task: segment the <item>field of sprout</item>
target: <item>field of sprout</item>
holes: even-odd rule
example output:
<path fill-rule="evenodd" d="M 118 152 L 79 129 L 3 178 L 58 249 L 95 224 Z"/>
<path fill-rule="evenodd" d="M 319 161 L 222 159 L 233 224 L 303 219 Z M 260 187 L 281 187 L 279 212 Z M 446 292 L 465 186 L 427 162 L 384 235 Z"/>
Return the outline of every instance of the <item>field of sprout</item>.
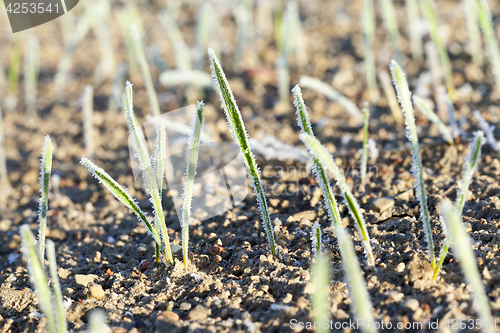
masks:
<path fill-rule="evenodd" d="M 66 14 L 43 25 L 13 34 L 2 4 L 0 18 L 0 333 L 17 332 L 382 332 L 500 332 L 500 141 L 500 7 L 495 0 L 272 0 L 211 1 L 187 0 L 84 0 Z"/>

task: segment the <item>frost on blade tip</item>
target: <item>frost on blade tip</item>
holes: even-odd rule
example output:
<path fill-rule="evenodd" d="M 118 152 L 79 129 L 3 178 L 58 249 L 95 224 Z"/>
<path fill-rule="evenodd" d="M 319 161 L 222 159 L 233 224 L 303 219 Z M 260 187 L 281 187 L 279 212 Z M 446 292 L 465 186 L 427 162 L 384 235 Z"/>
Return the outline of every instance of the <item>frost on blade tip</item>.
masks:
<path fill-rule="evenodd" d="M 493 131 L 494 127 L 489 125 L 482 116 L 478 110 L 477 110 L 473 112 L 473 113 L 486 137 L 488 142 L 492 148 L 498 151 L 500 147 L 499 146 L 497 140 L 495 139 Z"/>
<path fill-rule="evenodd" d="M 40 184 L 40 190 L 41 196 L 39 200 L 38 218 L 39 222 L 38 245 L 38 250 L 40 259 L 43 265 L 44 259 L 45 247 L 46 225 L 47 220 L 48 202 L 48 198 L 50 178 L 51 171 L 52 165 L 52 153 L 53 147 L 49 136 L 46 136 L 43 146 L 41 155 Z"/>
<path fill-rule="evenodd" d="M 313 253 L 316 257 L 321 256 L 321 252 L 322 248 L 321 240 L 322 236 L 320 224 L 317 220 L 313 225 L 312 227 L 311 234 L 312 247 Z"/>

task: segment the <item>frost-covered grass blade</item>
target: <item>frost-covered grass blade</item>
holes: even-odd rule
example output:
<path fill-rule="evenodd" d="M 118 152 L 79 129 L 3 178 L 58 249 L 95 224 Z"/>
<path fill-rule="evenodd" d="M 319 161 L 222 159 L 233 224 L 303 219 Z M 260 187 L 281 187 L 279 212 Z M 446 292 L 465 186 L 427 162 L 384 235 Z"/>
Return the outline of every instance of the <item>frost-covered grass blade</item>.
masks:
<path fill-rule="evenodd" d="M 233 135 L 239 145 L 243 155 L 249 178 L 251 179 L 252 185 L 257 198 L 258 204 L 267 238 L 272 254 L 276 256 L 276 249 L 272 224 L 268 208 L 266 196 L 260 179 L 259 172 L 255 162 L 254 156 L 250 149 L 248 135 L 245 128 L 242 117 L 235 100 L 221 65 L 213 50 L 209 48 L 208 53 L 211 61 L 212 75 L 218 90 L 221 101 L 221 105 L 224 111 Z"/>
<path fill-rule="evenodd" d="M 491 13 L 488 5 L 487 0 L 477 0 L 477 5 L 479 21 L 488 46 L 490 61 L 492 66 L 496 81 L 496 85 L 497 91 L 500 95 L 500 51 L 497 38 L 496 36 Z"/>
<path fill-rule="evenodd" d="M 406 118 L 407 136 L 412 145 L 412 172 L 416 180 L 415 183 L 416 194 L 419 201 L 421 219 L 424 225 L 425 237 L 428 248 L 429 254 L 433 270 L 435 267 L 435 263 L 434 244 L 432 236 L 432 230 L 430 221 L 430 217 L 427 204 L 427 200 L 421 160 L 417 133 L 416 128 L 413 108 L 411 100 L 411 95 L 405 74 L 397 62 L 392 60 L 390 67 L 392 73 L 394 86 L 395 86 L 398 98 Z"/>
<path fill-rule="evenodd" d="M 461 215 L 464 207 L 470 182 L 478 164 L 481 152 L 481 147 L 484 141 L 483 132 L 479 131 L 474 134 L 474 139 L 469 148 L 469 153 L 465 160 L 462 179 L 460 188 L 457 191 L 457 200 L 456 204 L 458 215 Z M 448 230 L 445 225 L 443 225 L 446 237 L 443 243 L 436 268 L 435 267 L 433 277 L 435 280 L 437 276 L 451 244 L 451 239 Z"/>
<path fill-rule="evenodd" d="M 482 116 L 480 112 L 477 110 L 473 112 L 474 117 L 475 117 L 479 124 L 486 137 L 488 143 L 491 147 L 497 151 L 500 149 L 500 147 L 497 141 L 494 136 L 493 130 L 495 129 L 495 126 L 491 125 L 488 124 Z"/>
<path fill-rule="evenodd" d="M 433 112 L 423 99 L 418 96 L 414 95 L 413 98 L 413 102 L 422 113 L 437 127 L 443 138 L 447 142 L 451 145 L 454 145 L 454 141 L 451 133 L 449 129 L 441 120 L 436 113 Z"/>
<path fill-rule="evenodd" d="M 482 280 L 472 248 L 472 242 L 463 225 L 462 219 L 457 210 L 447 198 L 439 206 L 442 215 L 447 226 L 448 231 L 454 244 L 453 249 L 454 254 L 457 258 L 466 279 L 472 290 L 473 299 L 476 306 L 476 310 L 480 318 L 482 323 L 488 323 L 484 325 L 482 331 L 490 333 L 496 332 L 495 326 L 490 324 L 494 322 L 490 309 L 488 296 L 486 294 Z"/>
<path fill-rule="evenodd" d="M 50 179 L 52 164 L 52 153 L 53 147 L 49 136 L 46 135 L 42 150 L 41 167 L 40 175 L 41 197 L 39 200 L 39 206 L 38 215 L 39 223 L 38 246 L 38 251 L 40 259 L 43 265 L 45 249 L 46 223 L 47 221 L 48 201 L 48 196 Z"/>
<path fill-rule="evenodd" d="M 182 245 L 184 266 L 187 267 L 188 259 L 189 226 L 190 215 L 192 199 L 192 193 L 194 181 L 196 173 L 196 167 L 198 159 L 201 131 L 204 118 L 204 106 L 203 102 L 198 102 L 194 118 L 192 132 L 189 138 L 187 158 L 186 179 L 183 194 L 182 217 L 181 225 L 182 229 Z"/>
<path fill-rule="evenodd" d="M 364 115 L 363 140 L 363 148 L 360 166 L 361 176 L 361 184 L 365 184 L 367 171 L 368 149 L 368 136 L 369 118 L 370 110 L 369 105 L 366 101 L 363 108 Z"/>
<path fill-rule="evenodd" d="M 154 167 L 154 171 L 160 198 L 162 197 L 163 182 L 165 171 L 166 147 L 166 136 L 165 125 L 164 121 L 160 117 L 160 121 L 157 127 L 157 131 L 156 144 L 154 154 L 151 163 Z M 160 244 L 156 243 L 156 263 L 158 267 L 161 263 L 160 252 Z M 155 229 L 158 235 L 162 234 L 161 233 L 160 223 L 155 224 Z"/>
<path fill-rule="evenodd" d="M 322 236 L 321 227 L 318 221 L 316 221 L 313 225 L 311 231 L 312 252 L 317 260 L 321 257 L 322 253 Z"/>
<path fill-rule="evenodd" d="M 55 245 L 53 241 L 49 240 L 47 242 L 47 258 L 49 262 L 49 271 L 52 284 L 52 290 L 54 297 L 53 301 L 54 305 L 53 308 L 56 325 L 59 331 L 60 332 L 67 332 L 67 324 L 65 316 L 65 310 L 63 304 L 63 297 L 57 271 Z"/>
<path fill-rule="evenodd" d="M 301 140 L 305 143 L 311 156 L 318 160 L 324 169 L 328 170 L 333 174 L 334 178 L 341 189 L 343 197 L 345 199 L 352 217 L 355 222 L 362 239 L 369 266 L 374 270 L 375 261 L 370 242 L 370 237 L 363 217 L 358 203 L 351 191 L 344 176 L 326 149 L 315 137 L 305 133 L 300 134 Z"/>

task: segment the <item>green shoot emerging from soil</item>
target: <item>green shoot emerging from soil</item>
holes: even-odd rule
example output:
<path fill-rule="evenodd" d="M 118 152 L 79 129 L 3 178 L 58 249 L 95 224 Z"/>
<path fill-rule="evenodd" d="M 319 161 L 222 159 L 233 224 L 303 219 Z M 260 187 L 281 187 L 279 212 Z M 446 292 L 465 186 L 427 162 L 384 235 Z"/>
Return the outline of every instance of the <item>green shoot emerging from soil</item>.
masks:
<path fill-rule="evenodd" d="M 48 197 L 50 177 L 52 165 L 52 153 L 53 147 L 50 138 L 46 135 L 42 150 L 41 167 L 40 175 L 41 197 L 39 200 L 39 208 L 38 215 L 39 223 L 38 246 L 38 251 L 40 259 L 43 265 L 44 258 L 45 246 L 46 225 L 47 219 L 48 201 Z"/>
<path fill-rule="evenodd" d="M 314 287 L 314 291 L 311 296 L 311 303 L 313 318 L 314 323 L 321 323 L 325 320 L 330 321 L 331 315 L 328 304 L 330 304 L 329 300 L 330 288 L 330 265 L 325 256 L 321 256 L 317 252 L 315 261 L 312 265 L 311 270 L 311 279 Z M 314 332 L 324 332 L 322 333 L 330 332 L 330 329 L 324 329 L 321 324 L 319 329 L 315 328 Z M 319 225 L 318 226 L 317 230 L 320 230 Z"/>
<path fill-rule="evenodd" d="M 143 176 L 146 190 L 150 195 L 155 214 L 155 225 L 160 224 L 163 245 L 167 253 L 166 261 L 173 266 L 173 261 L 168 234 L 165 222 L 161 200 L 159 194 L 158 183 L 149 159 L 144 140 L 144 136 L 140 127 L 138 126 L 133 109 L 133 97 L 132 84 L 127 81 L 125 91 L 126 101 L 125 112 L 129 128 L 132 135 L 134 146 L 136 150 L 141 169 L 143 172 Z"/>
<path fill-rule="evenodd" d="M 441 65 L 443 69 L 447 87 L 448 94 L 453 101 L 454 97 L 455 91 L 455 86 L 453 80 L 453 76 L 452 69 L 449 57 L 447 51 L 446 47 L 439 33 L 439 26 L 438 17 L 435 9 L 435 5 L 433 0 L 421 0 L 422 10 L 429 24 L 431 38 L 436 46 L 438 52 Z"/>
<path fill-rule="evenodd" d="M 470 238 L 464 228 L 461 216 L 457 210 L 447 198 L 439 206 L 442 215 L 447 226 L 448 231 L 454 244 L 453 251 L 459 262 L 466 279 L 471 288 L 475 305 L 480 318 L 483 323 L 492 323 L 493 321 L 489 305 L 489 301 L 484 289 L 482 279 L 479 273 Z M 494 325 L 484 325 L 482 332 L 496 332 Z"/>
<path fill-rule="evenodd" d="M 101 168 L 96 165 L 83 156 L 80 163 L 88 169 L 98 181 L 104 185 L 110 192 L 132 212 L 136 214 L 138 218 L 144 225 L 157 244 L 160 244 L 160 248 L 165 257 L 167 257 L 167 253 L 161 242 L 159 233 L 155 229 L 148 220 L 145 213 L 140 208 L 135 200 L 131 197 L 129 193 L 112 178 Z"/>
<path fill-rule="evenodd" d="M 416 180 L 415 185 L 417 197 L 419 201 L 421 219 L 422 219 L 424 227 L 426 242 L 428 247 L 429 255 L 433 270 L 435 267 L 435 263 L 434 244 L 432 236 L 432 230 L 430 222 L 430 217 L 427 205 L 427 200 L 421 160 L 417 133 L 416 128 L 413 108 L 411 100 L 411 95 L 405 74 L 397 62 L 392 60 L 390 67 L 392 73 L 394 86 L 395 86 L 398 98 L 405 115 L 407 130 L 407 136 L 412 145 L 412 160 L 413 164 L 412 168 L 412 172 Z"/>
<path fill-rule="evenodd" d="M 350 213 L 355 222 L 362 239 L 369 265 L 373 271 L 375 263 L 373 252 L 371 247 L 369 234 L 358 203 L 351 191 L 344 176 L 324 146 L 313 136 L 303 133 L 300 137 L 307 147 L 309 152 L 313 158 L 317 159 L 321 165 L 332 173 L 342 192 L 342 194 L 348 205 Z M 335 229 L 341 229 L 340 227 Z"/>
<path fill-rule="evenodd" d="M 38 299 L 39 305 L 47 320 L 47 324 L 46 328 L 49 333 L 66 333 L 67 327 L 63 305 L 62 295 L 58 278 L 55 257 L 54 245 L 52 241 L 47 241 L 47 255 L 49 259 L 49 270 L 53 288 L 54 300 L 53 302 L 46 274 L 45 275 L 44 266 L 39 256 L 35 247 L 35 239 L 28 225 L 23 225 L 20 229 L 22 244 L 22 251 L 27 260 L 27 264 L 30 278 L 35 288 L 35 292 Z"/>
<path fill-rule="evenodd" d="M 490 60 L 496 80 L 497 91 L 500 95 L 500 51 L 495 33 L 493 24 L 492 17 L 488 4 L 486 0 L 477 0 L 479 21 L 483 31 L 486 41 L 489 50 Z"/>
<path fill-rule="evenodd" d="M 182 245 L 184 266 L 187 267 L 188 259 L 189 226 L 193 186 L 196 173 L 196 167 L 198 158 L 201 130 L 204 118 L 204 106 L 203 102 L 198 102 L 194 119 L 193 124 L 192 132 L 189 138 L 187 158 L 186 179 L 183 195 L 182 218 L 181 227 L 182 225 Z"/>
<path fill-rule="evenodd" d="M 366 101 L 363 108 L 364 116 L 364 125 L 363 129 L 364 133 L 363 138 L 363 149 L 360 169 L 361 167 L 361 184 L 365 184 L 367 167 L 368 153 L 367 145 L 368 139 L 369 115 L 370 111 L 369 105 Z"/>
<path fill-rule="evenodd" d="M 212 74 L 215 83 L 218 89 L 221 101 L 221 105 L 224 111 L 233 135 L 239 145 L 243 155 L 248 174 L 255 192 L 263 223 L 267 238 L 272 254 L 276 256 L 276 250 L 272 224 L 265 195 L 264 189 L 261 182 L 258 169 L 256 165 L 254 156 L 250 148 L 248 141 L 248 135 L 245 128 L 242 117 L 224 73 L 222 67 L 213 50 L 209 47 L 208 52 L 211 62 Z"/>
<path fill-rule="evenodd" d="M 94 154 L 93 133 L 93 88 L 91 85 L 87 85 L 84 90 L 82 98 L 82 103 L 84 126 L 84 134 L 85 146 L 87 154 L 92 159 Z"/>
<path fill-rule="evenodd" d="M 474 139 L 469 148 L 469 154 L 465 160 L 465 162 L 461 185 L 457 192 L 457 200 L 456 205 L 458 214 L 461 215 L 464 207 L 468 191 L 468 187 L 478 163 L 481 152 L 481 146 L 484 140 L 483 132 L 479 131 L 474 134 Z M 436 279 L 437 276 L 451 244 L 451 238 L 445 224 L 443 224 L 446 237 L 443 244 L 437 265 L 434 271 L 433 279 Z"/>
<path fill-rule="evenodd" d="M 321 257 L 322 249 L 322 243 L 321 238 L 322 240 L 322 234 L 320 225 L 318 221 L 316 221 L 313 225 L 311 231 L 312 250 L 314 255 L 317 260 Z"/>
<path fill-rule="evenodd" d="M 454 145 L 454 141 L 451 134 L 449 129 L 442 121 L 437 114 L 433 112 L 423 99 L 415 95 L 413 97 L 413 102 L 422 113 L 435 125 L 436 125 L 444 140 L 448 142 L 450 145 Z"/>

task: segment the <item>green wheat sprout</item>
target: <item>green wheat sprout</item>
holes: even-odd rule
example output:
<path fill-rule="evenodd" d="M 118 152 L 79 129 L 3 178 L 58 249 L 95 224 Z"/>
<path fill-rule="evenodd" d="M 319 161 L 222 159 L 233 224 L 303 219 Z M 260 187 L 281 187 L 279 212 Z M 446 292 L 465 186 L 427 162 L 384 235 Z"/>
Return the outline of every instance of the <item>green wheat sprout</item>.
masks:
<path fill-rule="evenodd" d="M 486 294 L 482 280 L 472 248 L 472 243 L 470 238 L 464 228 L 461 216 L 457 210 L 447 198 L 440 203 L 439 207 L 442 214 L 453 243 L 459 245 L 453 247 L 453 251 L 458 260 L 466 280 L 472 289 L 472 293 L 476 309 L 482 322 L 486 324 L 483 327 L 483 332 L 496 332 L 494 325 L 486 325 L 494 322 L 490 309 L 488 296 Z"/>
<path fill-rule="evenodd" d="M 91 158 L 94 156 L 93 131 L 93 96 L 94 98 L 93 92 L 93 88 L 91 85 L 87 85 L 84 90 L 82 98 L 83 121 L 85 146 L 87 155 Z"/>
<path fill-rule="evenodd" d="M 436 46 L 438 53 L 441 65 L 443 69 L 448 93 L 451 99 L 454 100 L 455 91 L 455 87 L 453 79 L 452 67 L 445 44 L 443 41 L 439 32 L 439 20 L 436 12 L 435 5 L 433 0 L 421 0 L 422 11 L 428 23 L 429 23 L 430 33 L 432 40 Z"/>
<path fill-rule="evenodd" d="M 401 61 L 401 53 L 399 49 L 399 33 L 393 1 L 391 0 L 380 0 L 380 7 L 384 24 L 386 28 L 389 33 L 392 45 L 395 58 L 399 61 Z"/>
<path fill-rule="evenodd" d="M 361 172 L 361 184 L 365 184 L 366 180 L 367 169 L 368 151 L 367 143 L 368 141 L 368 136 L 369 120 L 370 110 L 368 102 L 365 102 L 363 109 L 364 116 L 363 137 L 363 148 L 360 166 Z"/>
<path fill-rule="evenodd" d="M 143 223 L 148 232 L 154 240 L 157 245 L 158 243 L 164 256 L 167 257 L 167 253 L 160 238 L 160 235 L 149 221 L 146 215 L 137 204 L 136 200 L 131 197 L 127 190 L 126 190 L 120 185 L 108 174 L 102 169 L 85 157 L 82 157 L 80 164 L 86 167 L 99 182 L 106 188 L 125 206 L 130 210 L 128 211 L 135 213 L 139 221 Z"/>
<path fill-rule="evenodd" d="M 330 293 L 330 264 L 324 256 L 320 256 L 318 252 L 315 261 L 311 266 L 311 282 L 314 287 L 314 291 L 311 296 L 311 304 L 313 316 L 313 321 L 316 323 L 323 323 L 325 320 L 329 322 L 331 318 L 329 297 Z M 330 332 L 330 329 L 323 327 L 323 325 L 319 325 L 319 329 L 315 328 L 315 332 L 324 332 L 322 333 Z M 317 230 L 320 230 L 319 225 Z"/>
<path fill-rule="evenodd" d="M 276 256 L 276 249 L 272 224 L 268 208 L 266 196 L 260 179 L 259 172 L 255 162 L 255 159 L 248 142 L 249 138 L 244 125 L 242 117 L 231 90 L 221 65 L 213 50 L 209 47 L 208 52 L 211 62 L 212 74 L 220 96 L 221 102 L 221 106 L 224 111 L 233 136 L 239 145 L 243 155 L 249 178 L 251 179 L 252 186 L 257 197 L 257 201 L 262 219 L 263 225 L 272 254 Z"/>
<path fill-rule="evenodd" d="M 52 164 L 52 155 L 53 147 L 49 136 L 46 136 L 44 142 L 42 150 L 41 167 L 40 175 L 41 197 L 39 201 L 38 218 L 39 222 L 38 245 L 38 252 L 40 259 L 43 265 L 45 250 L 45 243 L 46 229 L 48 205 L 48 199 L 49 187 Z"/>
<path fill-rule="evenodd" d="M 183 192 L 182 219 L 181 223 L 182 229 L 182 245 L 184 266 L 187 267 L 188 259 L 189 226 L 190 215 L 191 211 L 192 196 L 193 186 L 195 178 L 199 151 L 201 131 L 204 118 L 204 106 L 203 102 L 198 102 L 192 128 L 192 132 L 189 138 L 188 145 L 187 163 L 186 172 L 186 180 Z"/>
<path fill-rule="evenodd" d="M 337 91 L 332 87 L 326 83 L 308 76 L 302 76 L 300 79 L 300 85 L 304 88 L 309 88 L 314 90 L 324 95 L 329 99 L 341 105 L 352 117 L 357 118 L 362 117 L 362 113 L 357 106 L 346 97 Z"/>
<path fill-rule="evenodd" d="M 413 108 L 411 100 L 411 93 L 406 78 L 405 74 L 399 64 L 394 60 L 392 60 L 390 66 L 393 78 L 393 82 L 397 93 L 398 99 L 404 112 L 406 120 L 407 136 L 412 145 L 412 173 L 416 180 L 415 183 L 416 194 L 420 204 L 420 214 L 423 222 L 426 242 L 428 247 L 429 255 L 433 270 L 435 267 L 435 263 L 434 244 L 432 236 L 432 229 L 430 221 L 430 217 L 427 204 L 427 200 L 421 160 L 417 133 L 416 128 Z"/>
<path fill-rule="evenodd" d="M 47 241 L 47 256 L 49 260 L 49 269 L 52 286 L 52 294 L 50 290 L 43 264 L 36 249 L 34 236 L 31 231 L 28 225 L 24 225 L 20 227 L 20 233 L 22 241 L 22 251 L 27 260 L 27 264 L 31 282 L 34 285 L 40 308 L 44 313 L 47 320 L 47 324 L 46 328 L 49 333 L 65 333 L 67 330 L 67 323 L 66 323 L 61 290 L 57 273 L 56 262 L 55 247 L 52 241 Z M 53 293 L 54 299 L 51 298 Z"/>
<path fill-rule="evenodd" d="M 340 214 L 334 194 L 330 185 L 327 173 L 317 158 L 313 157 L 312 159 L 313 165 L 313 172 L 317 181 L 323 192 L 325 204 L 329 213 L 330 221 L 334 226 L 336 225 L 341 226 L 341 221 Z M 298 120 L 298 124 L 302 132 L 312 136 L 314 135 L 307 110 L 302 95 L 301 90 L 299 85 L 296 85 L 292 90 L 294 97 L 294 103 L 296 110 Z"/>
<path fill-rule="evenodd" d="M 157 130 L 156 145 L 153 157 L 151 159 L 151 165 L 153 166 L 158 190 L 158 194 L 161 199 L 162 195 L 163 183 L 165 172 L 166 148 L 166 135 L 165 122 L 160 118 L 159 125 L 158 123 Z M 160 252 L 160 244 L 156 243 L 156 263 L 159 267 L 161 263 Z M 155 229 L 158 235 L 162 234 L 161 233 L 161 227 L 160 223 L 155 223 Z"/>
<path fill-rule="evenodd" d="M 300 136 L 302 141 L 305 143 L 311 156 L 319 161 L 323 168 L 328 170 L 332 173 L 334 178 L 341 189 L 343 197 L 345 199 L 352 217 L 356 223 L 358 231 L 361 236 L 367 258 L 368 264 L 373 271 L 374 269 L 375 261 L 370 241 L 370 237 L 361 210 L 357 201 L 350 189 L 343 174 L 335 163 L 332 156 L 328 152 L 324 146 L 313 136 L 303 132 Z M 337 229 L 341 229 L 340 225 L 333 225 Z"/>
<path fill-rule="evenodd" d="M 311 231 L 311 236 L 312 248 L 314 256 L 317 260 L 322 254 L 322 234 L 321 227 L 318 221 L 316 221 L 313 225 Z"/>
<path fill-rule="evenodd" d="M 498 41 L 496 37 L 491 14 L 488 4 L 486 0 L 477 0 L 477 5 L 479 20 L 484 35 L 488 46 L 491 65 L 492 65 L 494 74 L 495 75 L 497 92 L 500 93 L 500 50 L 498 45 Z"/>
<path fill-rule="evenodd" d="M 147 149 L 145 145 L 142 129 L 138 126 L 133 109 L 133 93 L 132 84 L 127 81 L 126 84 L 125 94 L 126 102 L 125 112 L 129 128 L 132 135 L 134 146 L 137 152 L 137 156 L 142 170 L 146 190 L 151 197 L 151 202 L 154 209 L 154 213 L 155 225 L 160 224 L 163 243 L 163 245 L 167 252 L 166 261 L 173 266 L 173 260 L 167 229 L 165 223 L 164 215 L 160 196 L 159 195 L 158 183 L 156 178 L 148 156 Z"/>
<path fill-rule="evenodd" d="M 31 36 L 27 41 L 24 62 L 25 93 L 25 98 L 27 110 L 27 114 L 30 116 L 34 115 L 36 111 L 36 98 L 38 78 L 39 66 L 39 43 L 37 37 Z"/>
<path fill-rule="evenodd" d="M 370 95 L 370 99 L 372 102 L 378 100 L 379 97 L 377 87 L 376 77 L 375 60 L 373 52 L 373 42 L 375 30 L 375 13 L 374 9 L 373 0 L 364 0 L 364 4 L 362 14 L 363 29 L 365 52 L 365 69 L 366 79 L 368 90 Z"/>
<path fill-rule="evenodd" d="M 481 147 L 484 141 L 483 132 L 479 131 L 474 134 L 474 139 L 469 147 L 469 153 L 465 160 L 461 185 L 457 192 L 457 200 L 456 204 L 458 213 L 461 217 L 465 203 L 470 182 L 477 167 L 481 153 Z M 451 239 L 445 224 L 442 223 L 445 233 L 445 237 L 437 265 L 434 271 L 433 279 L 436 279 L 437 276 L 451 244 Z"/>
<path fill-rule="evenodd" d="M 422 113 L 437 127 L 443 138 L 447 142 L 451 145 L 454 145 L 454 141 L 451 133 L 449 129 L 438 116 L 435 112 L 434 113 L 424 100 L 418 96 L 414 95 L 413 98 L 413 102 Z"/>
<path fill-rule="evenodd" d="M 480 29 L 478 21 L 478 10 L 476 2 L 478 0 L 461 0 L 463 8 L 467 26 L 469 41 L 469 46 L 473 61 L 476 65 L 481 66 L 484 61 L 482 51 L 481 38 Z"/>
<path fill-rule="evenodd" d="M 417 0 L 406 0 L 405 4 L 408 22 L 408 26 L 410 41 L 410 46 L 412 55 L 414 60 L 420 64 L 423 60 L 423 56 L 422 52 L 423 48 L 421 34 L 418 27 L 419 11 Z"/>

